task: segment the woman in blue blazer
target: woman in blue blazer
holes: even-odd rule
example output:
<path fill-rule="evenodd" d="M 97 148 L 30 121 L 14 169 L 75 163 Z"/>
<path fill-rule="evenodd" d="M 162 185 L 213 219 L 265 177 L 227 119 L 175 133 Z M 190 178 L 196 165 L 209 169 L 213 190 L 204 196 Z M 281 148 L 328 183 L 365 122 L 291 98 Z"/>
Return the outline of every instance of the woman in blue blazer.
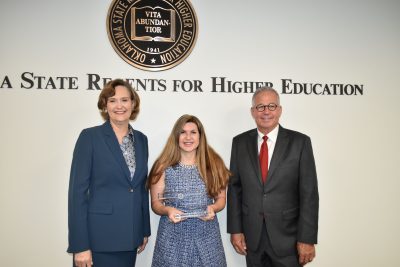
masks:
<path fill-rule="evenodd" d="M 148 170 L 148 146 L 147 137 L 142 133 L 133 129 L 129 122 L 138 116 L 140 105 L 139 97 L 130 84 L 122 80 L 118 79 L 107 83 L 99 96 L 98 107 L 106 122 L 102 125 L 83 130 L 78 138 L 73 155 L 69 185 L 68 206 L 69 241 L 68 253 L 74 253 L 74 266 L 83 267 L 131 267 L 135 265 L 136 255 L 145 249 L 150 232 L 148 192 L 145 186 Z"/>

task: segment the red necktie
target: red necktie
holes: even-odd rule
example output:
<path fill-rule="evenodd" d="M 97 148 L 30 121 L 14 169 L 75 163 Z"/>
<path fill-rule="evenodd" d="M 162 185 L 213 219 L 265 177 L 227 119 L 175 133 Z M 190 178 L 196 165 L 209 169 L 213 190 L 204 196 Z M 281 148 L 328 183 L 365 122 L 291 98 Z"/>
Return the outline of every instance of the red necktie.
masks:
<path fill-rule="evenodd" d="M 260 165 L 261 169 L 262 179 L 263 183 L 265 183 L 267 177 L 268 171 L 268 150 L 267 141 L 268 137 L 267 136 L 263 136 L 263 140 L 260 151 L 259 158 Z"/>

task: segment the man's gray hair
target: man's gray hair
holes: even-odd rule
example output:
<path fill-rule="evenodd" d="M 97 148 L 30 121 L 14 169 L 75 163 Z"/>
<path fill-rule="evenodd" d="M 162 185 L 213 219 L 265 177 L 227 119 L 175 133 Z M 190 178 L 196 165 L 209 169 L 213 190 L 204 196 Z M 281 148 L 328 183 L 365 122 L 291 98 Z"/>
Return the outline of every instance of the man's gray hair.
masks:
<path fill-rule="evenodd" d="M 255 104 L 255 99 L 257 95 L 263 92 L 270 92 L 274 93 L 277 97 L 278 105 L 280 105 L 280 98 L 278 93 L 274 88 L 265 86 L 266 87 L 261 87 L 257 88 L 255 92 L 253 93 L 252 100 L 252 106 L 256 105 Z"/>

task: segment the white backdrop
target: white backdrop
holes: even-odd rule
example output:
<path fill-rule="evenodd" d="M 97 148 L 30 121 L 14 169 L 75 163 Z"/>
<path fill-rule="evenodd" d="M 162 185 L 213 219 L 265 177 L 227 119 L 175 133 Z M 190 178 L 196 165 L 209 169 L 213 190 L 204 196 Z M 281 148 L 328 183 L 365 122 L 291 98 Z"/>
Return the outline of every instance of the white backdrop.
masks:
<path fill-rule="evenodd" d="M 400 198 L 399 152 L 400 146 L 399 105 L 400 89 L 398 85 L 400 54 L 400 2 L 387 0 L 351 1 L 282 1 L 192 0 L 199 22 L 199 35 L 195 48 L 185 61 L 173 69 L 156 73 L 138 70 L 124 62 L 114 51 L 107 37 L 106 16 L 111 1 L 99 0 L 78 1 L 44 0 L 29 1 L 1 0 L 0 5 L 0 124 L 0 261 L 2 266 L 71 266 L 72 258 L 65 251 L 67 247 L 67 195 L 70 163 L 76 139 L 81 129 L 103 123 L 96 107 L 98 91 L 87 90 L 87 73 L 113 78 L 166 79 L 167 88 L 165 92 L 138 91 L 142 101 L 141 113 L 133 126 L 148 135 L 151 165 L 161 150 L 175 120 L 184 113 L 197 115 L 204 123 L 210 143 L 229 164 L 231 138 L 235 135 L 255 126 L 249 112 L 251 94 L 211 93 L 211 77 L 224 77 L 233 81 L 269 81 L 281 92 L 281 78 L 303 83 L 324 83 L 363 84 L 365 94 L 356 96 L 280 95 L 283 107 L 282 126 L 306 133 L 312 138 L 318 172 L 320 196 L 320 229 L 316 260 L 308 266 L 390 267 L 398 266 L 398 249 L 400 217 L 398 205 Z M 31 90 L 22 88 L 21 74 L 26 71 L 38 76 L 77 76 L 77 90 L 37 89 L 37 82 Z M 218 214 L 229 267 L 245 266 L 244 258 L 236 254 L 229 243 L 225 211 Z M 202 80 L 204 93 L 172 92 L 171 83 L 175 80 Z M 159 217 L 152 214 L 152 235 L 146 251 L 138 257 L 137 266 L 150 266 Z"/>

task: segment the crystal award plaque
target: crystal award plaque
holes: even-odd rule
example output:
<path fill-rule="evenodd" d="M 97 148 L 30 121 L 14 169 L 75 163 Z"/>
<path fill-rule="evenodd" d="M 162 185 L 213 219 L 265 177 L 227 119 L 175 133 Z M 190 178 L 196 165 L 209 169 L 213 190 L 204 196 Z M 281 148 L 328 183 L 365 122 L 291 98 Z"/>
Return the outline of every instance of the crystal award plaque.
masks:
<path fill-rule="evenodd" d="M 176 214 L 175 217 L 181 219 L 194 218 L 198 218 L 207 216 L 207 196 L 205 192 L 189 192 L 191 193 L 184 192 L 168 191 L 163 192 L 158 194 L 158 199 L 163 202 L 167 206 L 171 206 L 183 211 L 183 214 Z"/>

